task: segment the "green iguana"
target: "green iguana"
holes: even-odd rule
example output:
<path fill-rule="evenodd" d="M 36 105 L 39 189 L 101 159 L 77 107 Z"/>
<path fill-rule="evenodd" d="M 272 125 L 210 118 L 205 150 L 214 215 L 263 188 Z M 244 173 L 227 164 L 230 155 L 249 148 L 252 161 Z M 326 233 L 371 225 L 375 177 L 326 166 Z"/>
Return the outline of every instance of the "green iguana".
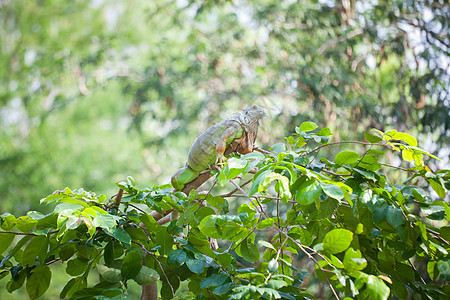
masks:
<path fill-rule="evenodd" d="M 216 163 L 222 163 L 226 160 L 224 153 L 227 147 L 233 143 L 234 148 L 233 150 L 243 154 L 249 153 L 253 151 L 253 145 L 257 137 L 258 127 L 261 120 L 265 115 L 265 110 L 257 106 L 252 107 L 241 111 L 230 118 L 219 123 L 209 128 L 196 139 L 189 152 L 186 165 L 174 174 L 171 179 L 172 184 L 175 189 L 181 191 L 189 183 L 196 179 L 201 172 L 209 168 Z"/>

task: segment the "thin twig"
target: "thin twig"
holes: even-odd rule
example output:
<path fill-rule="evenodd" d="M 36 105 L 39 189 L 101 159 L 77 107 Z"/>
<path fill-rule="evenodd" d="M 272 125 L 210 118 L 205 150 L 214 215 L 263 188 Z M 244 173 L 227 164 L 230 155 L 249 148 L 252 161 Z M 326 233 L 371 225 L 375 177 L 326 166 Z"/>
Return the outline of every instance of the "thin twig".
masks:
<path fill-rule="evenodd" d="M 425 281 L 417 270 L 416 268 L 412 263 L 410 259 L 408 259 L 408 261 L 412 268 L 416 271 L 420 278 L 423 284 L 426 285 L 426 282 Z"/>
<path fill-rule="evenodd" d="M 279 227 L 274 226 L 273 228 L 274 228 L 280 233 L 284 235 L 299 247 L 308 257 L 309 258 L 314 262 L 322 273 L 326 280 L 335 297 L 335 298 L 339 300 L 339 297 L 336 292 L 334 288 L 328 278 L 324 273 L 324 269 L 320 266 L 317 260 L 307 251 L 306 250 L 303 245 L 295 240 L 278 228 Z"/>
<path fill-rule="evenodd" d="M 419 172 L 416 170 L 410 170 L 402 167 L 396 166 L 391 165 L 378 162 L 379 165 L 380 163 L 380 165 L 392 168 L 398 169 L 403 171 L 412 172 Z"/>
<path fill-rule="evenodd" d="M 239 185 L 232 180 L 229 180 L 232 184 L 236 186 L 236 188 L 242 192 L 245 196 L 255 207 L 256 209 L 256 206 L 252 199 L 247 194 Z M 267 219 L 268 218 L 270 217 L 264 212 L 264 209 L 263 211 L 261 207 L 261 211 Z M 256 200 L 258 203 L 260 202 L 256 199 Z"/>
<path fill-rule="evenodd" d="M 237 190 L 238 192 L 238 188 L 235 189 L 228 193 L 223 195 L 220 195 L 220 197 L 229 197 L 233 195 Z M 247 181 L 240 186 L 243 187 L 252 181 L 252 179 L 251 179 Z M 245 195 L 242 197 L 246 197 Z"/>
<path fill-rule="evenodd" d="M 131 204 L 129 203 L 128 205 L 136 209 L 145 214 L 147 214 L 147 212 L 146 212 L 142 209 L 133 204 Z"/>
<path fill-rule="evenodd" d="M 302 156 L 306 156 L 316 151 L 321 149 L 321 148 L 333 145 L 340 144 L 357 144 L 366 145 L 381 146 L 385 147 L 389 145 L 386 144 L 374 143 L 361 142 L 357 141 L 340 141 L 338 142 L 328 143 L 317 147 L 311 150 Z"/>

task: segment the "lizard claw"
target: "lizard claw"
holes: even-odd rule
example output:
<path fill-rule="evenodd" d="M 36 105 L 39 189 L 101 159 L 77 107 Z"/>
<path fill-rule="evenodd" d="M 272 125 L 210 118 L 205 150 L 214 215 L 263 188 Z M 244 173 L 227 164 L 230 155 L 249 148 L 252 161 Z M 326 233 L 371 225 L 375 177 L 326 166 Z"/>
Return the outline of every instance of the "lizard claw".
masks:
<path fill-rule="evenodd" d="M 216 163 L 214 164 L 220 165 L 224 165 L 226 163 L 227 159 L 222 153 L 218 154 L 217 153 Z"/>

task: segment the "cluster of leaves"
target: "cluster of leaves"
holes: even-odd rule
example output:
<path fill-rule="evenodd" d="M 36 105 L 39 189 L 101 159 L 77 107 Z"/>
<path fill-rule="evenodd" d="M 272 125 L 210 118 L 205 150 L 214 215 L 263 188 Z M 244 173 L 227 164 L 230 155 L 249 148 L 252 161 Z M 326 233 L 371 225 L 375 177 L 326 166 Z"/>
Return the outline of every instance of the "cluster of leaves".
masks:
<path fill-rule="evenodd" d="M 433 173 L 424 163 L 423 155 L 432 155 L 417 147 L 417 140 L 408 134 L 395 131 L 383 132 L 375 130 L 365 133 L 366 142 L 347 142 L 363 147 L 364 153 L 343 150 L 333 159 L 317 158 L 320 149 L 346 142 L 328 143 L 332 132 L 326 128 L 318 130 L 317 125 L 307 121 L 296 128 L 296 133 L 286 139 L 287 144 L 275 144 L 268 153 L 255 152 L 239 157 L 232 157 L 216 176 L 217 185 L 231 184 L 236 188 L 226 194 L 214 195 L 214 184 L 208 192 L 200 193 L 194 190 L 188 195 L 172 191 L 169 185 L 138 189 L 132 177 L 119 183 L 120 193 L 111 199 L 81 190 L 64 189 L 44 198 L 42 202 L 57 205 L 47 216 L 34 211 L 18 218 L 8 214 L 1 215 L 0 248 L 1 252 L 0 276 L 10 278 L 6 288 L 11 293 L 25 283 L 30 298 L 36 299 L 46 292 L 51 280 L 51 265 L 57 261 L 66 264 L 66 273 L 73 277 L 60 293 L 61 298 L 84 299 L 99 297 L 103 299 L 124 297 L 129 279 L 145 286 L 161 279 L 161 296 L 165 299 L 178 297 L 183 299 L 196 298 L 235 299 L 248 298 L 281 299 L 315 299 L 302 283 L 314 274 L 327 286 L 335 297 L 352 297 L 358 299 L 387 299 L 391 294 L 405 300 L 413 292 L 432 299 L 444 298 L 450 291 L 443 282 L 450 279 L 449 232 L 450 207 L 441 199 L 432 199 L 427 191 L 413 183 L 422 178 L 443 198 L 449 187 L 450 175 L 448 170 Z M 381 159 L 388 148 L 401 151 L 404 160 L 415 162 L 411 168 L 399 170 L 412 174 L 405 183 L 392 182 L 381 170 L 386 166 Z M 166 226 L 156 220 L 151 211 L 164 215 L 173 210 L 178 216 Z M 247 199 L 232 214 L 228 201 L 230 197 Z M 87 277 L 95 268 L 99 274 L 98 284 L 88 288 Z M 189 292 L 179 288 L 182 281 L 188 281 Z M 312 261 L 316 268 L 310 269 L 305 261 Z M 238 183 L 236 177 L 249 180 Z"/>

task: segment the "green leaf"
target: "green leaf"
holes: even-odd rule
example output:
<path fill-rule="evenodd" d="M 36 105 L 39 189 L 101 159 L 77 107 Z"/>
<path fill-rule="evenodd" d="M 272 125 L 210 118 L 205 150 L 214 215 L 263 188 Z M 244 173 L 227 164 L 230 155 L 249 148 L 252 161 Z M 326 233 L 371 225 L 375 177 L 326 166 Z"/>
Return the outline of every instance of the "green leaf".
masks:
<path fill-rule="evenodd" d="M 405 223 L 405 218 L 403 214 L 401 209 L 392 207 L 393 206 L 389 206 L 386 216 L 386 221 L 391 224 L 394 228 L 396 228 L 401 225 Z"/>
<path fill-rule="evenodd" d="M 126 255 L 123 261 L 121 269 L 121 274 L 124 279 L 134 278 L 139 272 L 141 270 L 143 263 L 142 257 L 139 252 L 135 251 L 131 251 L 126 254 Z"/>
<path fill-rule="evenodd" d="M 432 220 L 438 220 L 438 221 L 443 219 L 445 215 L 445 208 L 441 206 L 438 206 L 434 205 L 432 206 L 426 207 L 422 207 L 421 210 L 425 216 Z"/>
<path fill-rule="evenodd" d="M 8 249 L 14 239 L 15 235 L 16 234 L 10 233 L 0 232 L 0 254 L 1 254 L 6 250 Z"/>
<path fill-rule="evenodd" d="M 242 242 L 239 247 L 240 253 L 245 260 L 252 263 L 258 262 L 260 258 L 260 254 L 257 246 L 251 243 L 248 238 Z"/>
<path fill-rule="evenodd" d="M 134 279 L 139 285 L 147 285 L 151 284 L 156 281 L 159 280 L 160 277 L 157 271 L 148 267 L 144 266 L 143 265 L 140 271 Z"/>
<path fill-rule="evenodd" d="M 258 223 L 256 226 L 257 229 L 263 229 L 268 227 L 272 227 L 274 223 L 275 222 L 273 218 L 267 218 L 269 219 L 265 219 Z"/>
<path fill-rule="evenodd" d="M 6 285 L 6 290 L 10 293 L 22 287 L 23 283 L 24 283 L 27 276 L 26 271 L 24 270 L 22 270 L 11 279 Z"/>
<path fill-rule="evenodd" d="M 203 234 L 208 237 L 218 239 L 222 238 L 222 234 L 218 232 L 215 221 L 216 221 L 217 217 L 216 215 L 209 215 L 203 219 L 198 227 Z"/>
<path fill-rule="evenodd" d="M 328 251 L 332 254 L 336 254 L 346 250 L 350 245 L 353 239 L 353 234 L 351 231 L 344 229 L 334 229 L 326 234 L 323 243 L 324 250 Z"/>
<path fill-rule="evenodd" d="M 417 147 L 417 141 L 414 137 L 409 134 L 400 132 L 395 132 L 394 134 L 390 135 L 391 139 L 404 141 L 405 142 L 409 145 L 412 146 Z M 386 134 L 388 134 L 387 132 Z"/>
<path fill-rule="evenodd" d="M 315 202 L 316 199 L 318 199 L 322 190 L 320 184 L 314 179 L 308 179 L 300 186 L 297 192 L 296 199 L 297 202 L 302 205 L 309 205 Z"/>
<path fill-rule="evenodd" d="M 266 177 L 270 175 L 272 171 L 270 170 L 266 170 L 264 171 L 258 175 L 257 175 L 256 179 L 254 176 L 254 181 L 250 189 L 249 193 L 249 197 L 253 195 L 257 192 L 258 192 L 261 186 L 264 182 L 266 178 Z"/>
<path fill-rule="evenodd" d="M 160 230 L 156 231 L 155 234 L 155 244 L 160 246 L 159 252 L 164 255 L 165 255 L 171 252 L 174 241 L 172 235 L 169 234 L 166 227 L 161 227 Z"/>
<path fill-rule="evenodd" d="M 204 289 L 208 288 L 222 285 L 228 278 L 228 276 L 221 274 L 214 274 L 201 280 L 200 285 L 201 288 Z"/>
<path fill-rule="evenodd" d="M 141 222 L 143 223 L 147 230 L 152 232 L 155 231 L 158 226 L 159 226 L 156 220 L 149 214 L 143 214 L 140 218 Z"/>
<path fill-rule="evenodd" d="M 294 238 L 295 239 L 299 239 L 302 244 L 306 246 L 310 246 L 313 242 L 314 241 L 314 237 L 311 233 L 311 232 L 303 228 L 299 227 L 292 227 L 288 234 L 289 236 Z"/>
<path fill-rule="evenodd" d="M 1 219 L 1 228 L 6 231 L 8 231 L 12 229 L 15 226 L 16 222 L 16 217 L 8 213 L 7 213 L 0 215 Z"/>
<path fill-rule="evenodd" d="M 287 149 L 286 150 L 286 145 L 282 143 L 278 143 L 274 145 L 269 149 L 273 152 L 277 154 L 279 154 L 286 151 Z"/>
<path fill-rule="evenodd" d="M 175 251 L 170 252 L 167 258 L 167 264 L 168 262 L 169 266 L 176 267 L 180 266 L 185 263 L 185 262 L 187 258 L 187 254 L 184 250 L 180 249 L 173 250 Z"/>
<path fill-rule="evenodd" d="M 75 276 L 83 274 L 86 270 L 88 266 L 88 260 L 82 257 L 78 257 L 67 262 L 66 272 L 70 275 L 73 276 Z"/>
<path fill-rule="evenodd" d="M 345 254 L 343 262 L 346 270 L 352 271 L 355 270 L 360 271 L 364 269 L 367 265 L 367 261 L 363 258 L 360 250 L 355 250 L 352 248 L 348 248 Z"/>
<path fill-rule="evenodd" d="M 373 143 L 379 143 L 382 139 L 378 134 L 372 131 L 370 132 L 364 132 L 364 136 L 368 142 Z"/>
<path fill-rule="evenodd" d="M 234 178 L 240 174 L 245 168 L 247 164 L 247 162 L 248 161 L 237 158 L 233 157 L 233 158 L 228 159 L 227 164 L 224 170 L 227 179 L 231 179 Z"/>
<path fill-rule="evenodd" d="M 308 132 L 313 130 L 317 128 L 319 126 L 313 122 L 304 122 L 299 126 L 301 127 L 296 127 L 295 130 L 297 133 L 304 132 Z"/>
<path fill-rule="evenodd" d="M 43 295 L 47 290 L 50 284 L 52 274 L 49 267 L 45 265 L 41 265 L 35 269 L 27 279 L 26 288 L 28 294 L 31 299 L 36 299 Z"/>
<path fill-rule="evenodd" d="M 338 153 L 335 158 L 335 163 L 342 166 L 343 165 L 353 164 L 354 163 L 358 161 L 359 157 L 360 157 L 358 153 L 351 151 L 342 151 Z"/>
<path fill-rule="evenodd" d="M 220 210 L 220 209 L 224 209 L 224 207 L 228 207 L 228 202 L 225 198 L 218 196 L 214 196 L 210 194 L 209 194 L 206 199 L 207 202 L 213 207 Z"/>
<path fill-rule="evenodd" d="M 233 282 L 228 282 L 214 289 L 213 294 L 218 295 L 222 295 L 228 293 L 228 291 L 235 287 L 236 284 Z"/>
<path fill-rule="evenodd" d="M 329 128 L 323 128 L 319 130 L 316 134 L 318 136 L 331 136 L 333 134 Z"/>
<path fill-rule="evenodd" d="M 217 258 L 220 264 L 224 267 L 228 267 L 230 264 L 233 258 L 232 257 L 229 253 L 219 253 L 221 254 L 217 254 Z"/>
<path fill-rule="evenodd" d="M 115 268 L 111 268 L 104 265 L 98 264 L 96 267 L 99 273 L 102 277 L 102 278 L 108 282 L 114 283 L 119 282 L 122 278 L 121 274 L 121 270 Z"/>
<path fill-rule="evenodd" d="M 120 227 L 116 227 L 116 228 L 112 235 L 114 238 L 121 242 L 125 245 L 131 245 L 131 238 L 129 234 L 124 230 Z"/>
<path fill-rule="evenodd" d="M 343 199 L 344 197 L 344 193 L 341 188 L 335 185 L 334 184 L 321 182 L 320 185 L 323 191 L 330 197 L 335 199 L 339 201 Z"/>
<path fill-rule="evenodd" d="M 445 190 L 446 190 L 441 181 L 439 180 L 434 179 L 426 178 L 429 184 L 438 195 L 439 197 L 444 198 L 445 198 L 446 193 Z"/>
<path fill-rule="evenodd" d="M 66 298 L 70 299 L 74 293 L 87 287 L 87 279 L 84 275 L 80 277 L 74 278 L 69 281 L 65 286 L 60 294 L 60 298 Z"/>
<path fill-rule="evenodd" d="M 199 274 L 203 273 L 205 266 L 204 262 L 198 259 L 188 257 L 186 261 L 186 264 L 189 269 L 190 270 L 194 273 Z"/>
<path fill-rule="evenodd" d="M 427 271 L 429 275 L 431 280 L 436 280 L 438 275 L 439 275 L 438 271 L 436 267 L 436 261 L 434 260 L 430 260 L 427 265 Z"/>
<path fill-rule="evenodd" d="M 252 220 L 256 214 L 256 211 L 249 206 L 248 204 L 244 203 L 238 209 L 238 214 L 245 213 L 249 214 L 248 215 L 248 219 Z"/>
<path fill-rule="evenodd" d="M 383 280 L 373 275 L 370 275 L 367 280 L 367 290 L 369 294 L 371 300 L 384 300 L 388 299 L 390 292 L 390 291 L 389 287 L 385 284 Z"/>
<path fill-rule="evenodd" d="M 48 244 L 48 240 L 46 236 L 35 236 L 28 244 L 25 249 L 22 256 L 22 263 L 25 267 L 26 265 L 31 266 L 35 265 L 36 261 L 36 259 L 42 252 L 46 253 L 47 252 Z M 43 264 L 43 261 L 38 262 Z"/>
<path fill-rule="evenodd" d="M 438 269 L 440 274 L 444 280 L 449 281 L 450 281 L 450 260 L 448 259 L 444 260 L 441 260 L 437 261 L 437 269 Z"/>
<path fill-rule="evenodd" d="M 268 271 L 269 273 L 273 273 L 277 272 L 278 268 L 278 264 L 279 265 L 277 260 L 275 259 L 273 259 L 269 261 L 268 266 L 267 265 Z"/>
<path fill-rule="evenodd" d="M 17 217 L 16 228 L 18 229 L 22 232 L 26 232 L 24 233 L 31 231 L 35 226 L 37 222 L 37 220 L 35 220 L 27 216 L 23 216 L 18 218 Z"/>

